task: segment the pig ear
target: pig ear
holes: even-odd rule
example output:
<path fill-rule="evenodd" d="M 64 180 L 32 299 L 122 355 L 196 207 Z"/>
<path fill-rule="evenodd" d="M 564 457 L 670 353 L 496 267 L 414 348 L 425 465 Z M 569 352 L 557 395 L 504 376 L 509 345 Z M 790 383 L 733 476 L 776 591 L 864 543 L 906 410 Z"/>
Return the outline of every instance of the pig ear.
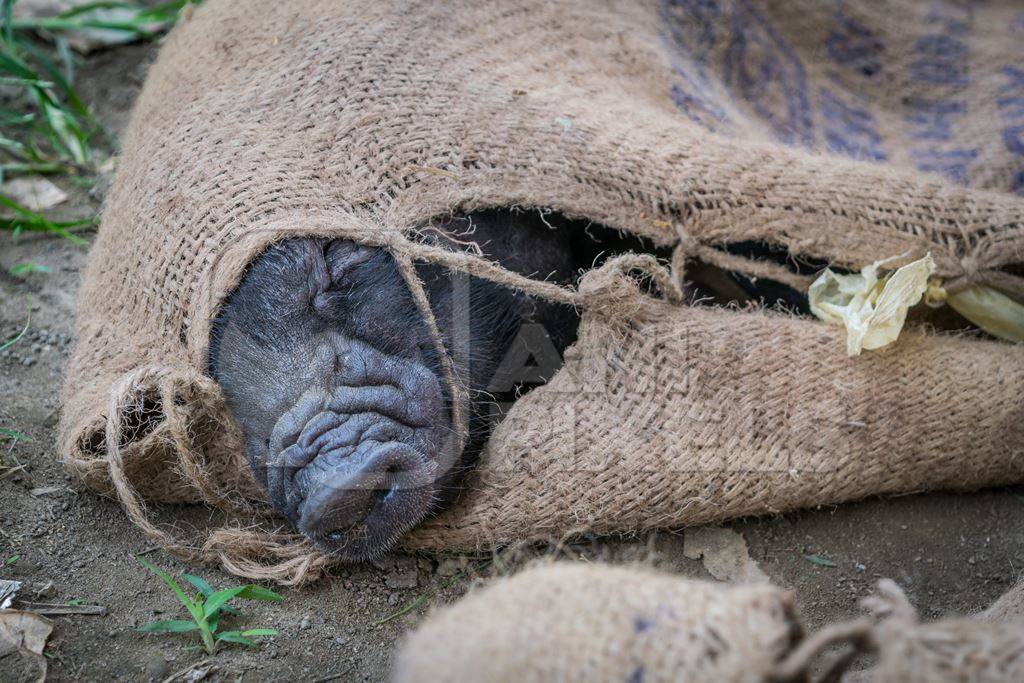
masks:
<path fill-rule="evenodd" d="M 323 253 L 329 275 L 333 285 L 343 284 L 354 268 L 370 260 L 380 249 L 360 245 L 350 240 L 344 240 L 338 239 L 327 242 L 324 246 Z"/>

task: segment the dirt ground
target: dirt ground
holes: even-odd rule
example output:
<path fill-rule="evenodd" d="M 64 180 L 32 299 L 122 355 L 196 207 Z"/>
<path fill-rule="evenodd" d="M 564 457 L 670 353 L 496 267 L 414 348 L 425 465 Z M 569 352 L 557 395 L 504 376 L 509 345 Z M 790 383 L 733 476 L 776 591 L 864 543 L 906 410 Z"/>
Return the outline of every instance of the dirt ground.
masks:
<path fill-rule="evenodd" d="M 77 601 L 105 606 L 106 616 L 54 616 L 54 630 L 46 649 L 51 680 L 162 680 L 197 664 L 208 680 L 380 680 L 386 678 L 395 644 L 434 607 L 449 602 L 506 567 L 459 573 L 459 558 L 428 556 L 392 556 L 379 563 L 336 570 L 330 578 L 311 588 L 283 590 L 282 604 L 246 604 L 242 627 L 274 626 L 281 634 L 257 649 L 230 647 L 209 658 L 185 635 L 143 635 L 134 629 L 147 621 L 184 616 L 173 595 L 138 565 L 131 555 L 148 550 L 147 559 L 174 572 L 194 571 L 218 588 L 238 583 L 220 571 L 184 566 L 150 545 L 123 515 L 118 504 L 79 489 L 63 472 L 54 445 L 62 371 L 73 333 L 75 294 L 88 252 L 60 238 L 0 236 L 0 339 L 11 338 L 24 326 L 29 305 L 32 319 L 24 337 L 0 356 L 0 426 L 25 433 L 32 442 L 0 441 L 0 562 L 17 555 L 19 559 L 0 569 L 0 577 L 24 582 L 20 598 L 53 603 Z M 730 524 L 746 539 L 751 556 L 772 581 L 795 590 L 805 622 L 811 627 L 858 612 L 857 603 L 881 577 L 895 578 L 926 617 L 981 609 L 1008 587 L 1024 569 L 1024 488 L 1010 488 L 969 494 L 927 494 L 864 502 Z M 120 48 L 88 59 L 78 75 L 81 93 L 114 138 L 119 134 L 156 48 L 143 45 Z M 681 575 L 709 578 L 703 563 L 684 555 L 684 532 L 663 532 L 635 539 L 594 539 L 562 549 L 561 555 L 574 559 L 648 563 Z M 108 179 L 102 178 L 95 184 L 56 179 L 72 197 L 54 215 L 77 217 L 98 211 Z M 8 267 L 28 261 L 48 266 L 52 271 L 21 278 L 8 275 Z M 406 614 L 379 623 L 416 600 L 420 603 Z M 169 513 L 202 518 L 206 511 L 182 509 Z M 19 668 L 11 656 L 2 663 L 9 673 Z M 826 558 L 834 567 L 811 561 L 806 556 Z M 18 675 L 27 680 L 32 670 L 25 666 Z M 197 673 L 177 680 L 199 680 Z"/>

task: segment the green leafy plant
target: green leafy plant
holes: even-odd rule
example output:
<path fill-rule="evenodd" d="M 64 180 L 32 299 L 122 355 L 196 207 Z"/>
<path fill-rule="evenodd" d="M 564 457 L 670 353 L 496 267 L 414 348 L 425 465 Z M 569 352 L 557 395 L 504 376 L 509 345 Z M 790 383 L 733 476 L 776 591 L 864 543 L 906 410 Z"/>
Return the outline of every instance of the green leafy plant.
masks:
<path fill-rule="evenodd" d="M 19 431 L 8 428 L 0 428 L 0 439 L 13 441 L 14 442 L 20 442 L 31 443 L 32 439 Z"/>
<path fill-rule="evenodd" d="M 31 323 L 32 306 L 31 299 L 26 299 L 26 308 L 27 310 L 26 321 L 22 329 L 14 336 L 0 343 L 0 351 L 3 351 L 15 344 L 25 335 L 29 328 Z"/>
<path fill-rule="evenodd" d="M 811 554 L 809 555 L 803 555 L 804 559 L 815 565 L 828 568 L 834 568 L 837 566 L 835 562 L 816 554 Z"/>
<path fill-rule="evenodd" d="M 0 206 L 10 211 L 10 217 L 0 217 L 0 228 L 12 231 L 15 236 L 23 232 L 47 232 L 59 235 L 76 244 L 85 245 L 85 241 L 73 234 L 73 231 L 90 228 L 98 225 L 98 218 L 92 217 L 69 221 L 51 221 L 41 214 L 29 210 L 11 199 L 0 196 Z"/>
<path fill-rule="evenodd" d="M 181 633 L 198 631 L 204 648 L 211 655 L 215 653 L 219 644 L 225 642 L 253 646 L 257 645 L 252 637 L 277 635 L 278 630 L 269 628 L 223 631 L 219 629 L 221 616 L 225 614 L 239 616 L 240 612 L 227 603 L 233 599 L 278 602 L 284 598 L 269 589 L 252 584 L 223 589 L 216 592 L 203 578 L 184 573 L 182 577 L 198 591 L 193 597 L 189 597 L 185 590 L 165 572 L 136 554 L 137 561 L 158 577 L 172 590 L 191 616 L 191 620 L 158 620 L 137 628 L 139 632 L 156 633 Z"/>
<path fill-rule="evenodd" d="M 8 557 L 4 561 L 4 566 L 7 567 L 15 565 L 21 557 L 19 553 Z"/>
<path fill-rule="evenodd" d="M 18 277 L 25 277 L 33 273 L 48 273 L 52 270 L 47 266 L 30 262 L 22 262 L 8 268 L 8 272 L 12 275 Z"/>
<path fill-rule="evenodd" d="M 69 31 L 105 30 L 126 38 L 151 39 L 160 34 L 152 27 L 171 25 L 189 0 L 176 0 L 151 7 L 134 2 L 114 2 L 104 1 L 83 3 L 53 17 L 15 17 L 13 11 L 16 0 L 0 0 L 0 83 L 22 87 L 30 105 L 29 112 L 0 108 L 0 125 L 27 133 L 21 136 L 0 135 L 0 147 L 9 157 L 0 167 L 0 172 L 25 172 L 48 173 L 82 170 L 92 171 L 94 159 L 90 139 L 102 130 L 73 88 L 74 60 L 65 35 Z M 55 50 L 42 50 L 36 37 L 44 33 L 55 45 Z M 113 10 L 118 12 L 116 21 L 105 18 Z"/>
<path fill-rule="evenodd" d="M 51 17 L 16 17 L 13 10 L 18 0 L 0 0 L 0 85 L 14 86 L 22 97 L 12 98 L 14 105 L 0 107 L 0 184 L 8 174 L 94 174 L 99 169 L 93 143 L 97 136 L 108 137 L 73 87 L 75 60 L 67 39 L 68 32 L 103 31 L 128 39 L 153 39 L 161 33 L 153 27 L 168 27 L 176 21 L 180 11 L 191 0 L 176 0 L 149 7 L 138 2 L 116 1 L 87 2 Z M 0 204 L 6 217 L 0 218 L 0 229 L 14 231 L 41 231 L 54 233 L 77 242 L 72 231 L 94 227 L 96 218 L 61 222 L 51 221 L 5 197 L 0 197 Z M 40 41 L 44 35 L 50 44 Z"/>

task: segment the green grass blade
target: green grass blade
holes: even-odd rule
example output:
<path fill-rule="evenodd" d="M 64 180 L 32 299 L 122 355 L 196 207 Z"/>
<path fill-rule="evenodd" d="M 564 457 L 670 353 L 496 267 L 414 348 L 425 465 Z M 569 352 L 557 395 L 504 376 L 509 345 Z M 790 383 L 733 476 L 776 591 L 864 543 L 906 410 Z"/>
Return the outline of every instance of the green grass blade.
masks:
<path fill-rule="evenodd" d="M 15 31 L 34 30 L 65 31 L 69 30 L 96 29 L 119 31 L 141 38 L 150 39 L 157 37 L 157 33 L 147 30 L 140 25 L 132 21 L 110 21 L 83 19 L 63 19 L 59 17 L 43 17 L 35 18 L 14 19 L 12 23 Z"/>
<path fill-rule="evenodd" d="M 10 267 L 7 272 L 17 277 L 21 277 L 32 273 L 48 273 L 52 270 L 47 266 L 30 262 L 22 262 Z"/>
<path fill-rule="evenodd" d="M 244 590 L 236 596 L 242 599 L 258 601 L 279 602 L 283 600 L 283 597 L 271 590 L 255 584 L 251 584 L 243 587 Z"/>
<path fill-rule="evenodd" d="M 198 625 L 194 621 L 180 620 L 158 620 L 144 625 L 136 629 L 138 632 L 155 633 L 179 633 L 193 631 L 198 629 Z"/>
<path fill-rule="evenodd" d="M 32 309 L 30 300 L 26 302 L 27 312 L 26 321 L 21 331 L 11 338 L 0 344 L 0 351 L 5 350 L 21 339 L 29 329 L 31 322 L 31 315 Z"/>
<path fill-rule="evenodd" d="M 60 59 L 61 71 L 63 77 L 69 83 L 74 82 L 75 70 L 75 61 L 68 41 L 62 37 L 55 38 L 55 46 L 57 55 Z"/>
<path fill-rule="evenodd" d="M 95 2 L 85 3 L 75 6 L 56 15 L 58 18 L 67 19 L 99 9 L 140 9 L 138 5 L 129 2 L 105 0 L 101 0 Z"/>
<path fill-rule="evenodd" d="M 9 43 L 13 42 L 12 12 L 13 8 L 14 0 L 3 0 L 0 6 L 0 21 L 3 27 L 3 38 L 5 42 Z"/>
<path fill-rule="evenodd" d="M 49 174 L 66 172 L 67 168 L 59 164 L 53 163 L 6 163 L 0 165 L 0 173 L 40 174 Z M 0 148 L 4 145 L 0 140 Z"/>
<path fill-rule="evenodd" d="M 203 579 L 197 576 L 185 573 L 181 576 L 197 589 L 200 593 L 206 597 L 208 597 L 214 593 L 214 590 L 210 584 Z"/>
<path fill-rule="evenodd" d="M 824 567 L 831 568 L 837 567 L 836 563 L 826 558 L 816 555 L 803 555 L 804 559 L 813 564 Z"/>
<path fill-rule="evenodd" d="M 48 58 L 46 54 L 30 43 L 26 42 L 20 46 L 33 57 L 48 75 L 49 79 L 54 81 L 73 112 L 94 127 L 98 127 L 98 123 L 94 119 L 88 109 L 80 99 L 71 84 L 65 77 L 61 70 Z"/>
<path fill-rule="evenodd" d="M 50 88 L 54 87 L 54 83 L 49 81 L 44 81 L 37 78 L 28 78 L 13 76 L 9 76 L 5 77 L 0 77 L 0 85 L 19 86 L 34 86 L 44 88 Z"/>
<path fill-rule="evenodd" d="M 223 605 L 230 600 L 239 595 L 248 586 L 240 586 L 221 590 L 214 593 L 207 598 L 204 607 L 204 616 L 208 618 L 213 615 L 218 613 Z"/>
<path fill-rule="evenodd" d="M 0 195 L 0 207 L 5 207 L 15 214 L 18 218 L 0 218 L 0 229 L 4 229 L 17 231 L 21 229 L 33 231 L 50 232 L 60 235 L 79 245 L 86 245 L 85 241 L 71 234 L 70 230 L 86 227 L 90 227 L 96 224 L 97 218 L 93 218 L 62 222 L 51 222 L 42 215 L 29 210 L 11 199 Z"/>
<path fill-rule="evenodd" d="M 248 637 L 255 636 L 275 636 L 279 633 L 276 629 L 268 628 L 255 628 L 241 631 L 241 635 Z"/>
<path fill-rule="evenodd" d="M 32 439 L 19 431 L 7 428 L 0 428 L 0 439 L 10 440 L 16 442 L 32 443 Z"/>
<path fill-rule="evenodd" d="M 201 594 L 207 598 L 214 594 L 214 589 L 210 584 L 200 577 L 186 573 L 182 575 L 186 580 L 199 590 Z M 240 611 L 228 605 L 223 605 L 220 611 L 233 615 L 241 615 Z M 208 620 L 211 626 L 211 630 L 215 630 L 216 622 L 212 615 Z"/>
<path fill-rule="evenodd" d="M 31 91 L 35 97 L 36 103 L 48 125 L 53 139 L 57 146 L 62 147 L 75 162 L 81 165 L 87 165 L 91 159 L 91 150 L 88 145 L 88 136 L 75 117 L 54 100 L 47 90 L 32 86 Z"/>
<path fill-rule="evenodd" d="M 168 574 L 151 563 L 141 556 L 135 555 L 136 560 L 143 566 L 156 575 L 173 591 L 180 601 L 197 621 L 203 614 L 203 610 L 193 601 L 187 596 L 183 590 Z"/>
<path fill-rule="evenodd" d="M 20 126 L 28 124 L 35 120 L 36 116 L 32 113 L 24 113 L 18 112 L 5 108 L 0 108 L 0 125 L 11 126 Z"/>
<path fill-rule="evenodd" d="M 258 644 L 244 636 L 238 631 L 220 632 L 215 636 L 216 640 L 242 644 L 250 647 L 254 647 Z"/>
<path fill-rule="evenodd" d="M 8 73 L 14 76 L 30 80 L 37 80 L 37 75 L 33 70 L 12 51 L 4 51 L 0 50 L 0 71 Z"/>

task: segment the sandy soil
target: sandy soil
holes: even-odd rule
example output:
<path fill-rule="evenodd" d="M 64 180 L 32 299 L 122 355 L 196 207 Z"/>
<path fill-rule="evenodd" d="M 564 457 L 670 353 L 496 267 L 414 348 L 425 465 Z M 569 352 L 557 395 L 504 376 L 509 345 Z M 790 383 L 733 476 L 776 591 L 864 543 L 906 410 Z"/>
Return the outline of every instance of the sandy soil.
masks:
<path fill-rule="evenodd" d="M 33 312 L 28 333 L 0 357 L 0 426 L 20 430 L 33 442 L 0 444 L 0 558 L 21 555 L 0 577 L 24 581 L 21 598 L 57 603 L 78 600 L 107 607 L 107 615 L 54 617 L 55 628 L 46 651 L 52 680 L 90 679 L 161 680 L 201 662 L 209 680 L 384 680 L 396 642 L 433 607 L 452 601 L 474 584 L 509 569 L 504 566 L 458 575 L 459 558 L 395 555 L 379 563 L 336 570 L 329 579 L 311 588 L 284 591 L 283 604 L 246 606 L 241 626 L 276 626 L 282 634 L 258 649 L 225 648 L 211 659 L 186 636 L 144 636 L 133 629 L 149 620 L 184 616 L 173 596 L 138 565 L 131 555 L 151 548 L 113 502 L 79 489 L 63 472 L 54 449 L 62 370 L 73 332 L 74 300 L 87 251 L 63 240 L 28 236 L 17 240 L 0 234 L 0 339 L 10 338 L 24 326 L 29 301 Z M 881 576 L 900 582 L 925 616 L 979 610 L 1009 586 L 1024 567 L 1024 490 L 1016 488 L 968 494 L 929 494 L 866 502 L 730 524 L 747 539 L 751 556 L 775 583 L 796 589 L 802 613 L 810 626 L 858 612 L 857 603 Z M 155 50 L 152 46 L 130 46 L 89 58 L 78 76 L 81 92 L 116 139 Z M 647 562 L 684 576 L 709 577 L 701 562 L 685 557 L 683 532 L 664 532 L 635 539 L 592 539 L 561 550 L 568 559 Z M 81 216 L 98 210 L 107 179 L 92 186 L 57 180 L 73 197 L 57 214 Z M 9 266 L 27 261 L 48 265 L 52 272 L 19 279 L 6 273 Z M 216 570 L 188 568 L 220 588 L 238 581 Z M 161 551 L 150 551 L 148 559 L 177 573 L 187 569 Z M 416 599 L 422 602 L 402 616 L 378 623 Z M 169 515 L 204 516 L 204 510 L 168 510 Z M 835 567 L 811 563 L 805 555 L 826 557 Z M 18 663 L 9 657 L 3 664 L 12 673 Z M 32 672 L 25 667 L 16 675 L 27 680 Z"/>

